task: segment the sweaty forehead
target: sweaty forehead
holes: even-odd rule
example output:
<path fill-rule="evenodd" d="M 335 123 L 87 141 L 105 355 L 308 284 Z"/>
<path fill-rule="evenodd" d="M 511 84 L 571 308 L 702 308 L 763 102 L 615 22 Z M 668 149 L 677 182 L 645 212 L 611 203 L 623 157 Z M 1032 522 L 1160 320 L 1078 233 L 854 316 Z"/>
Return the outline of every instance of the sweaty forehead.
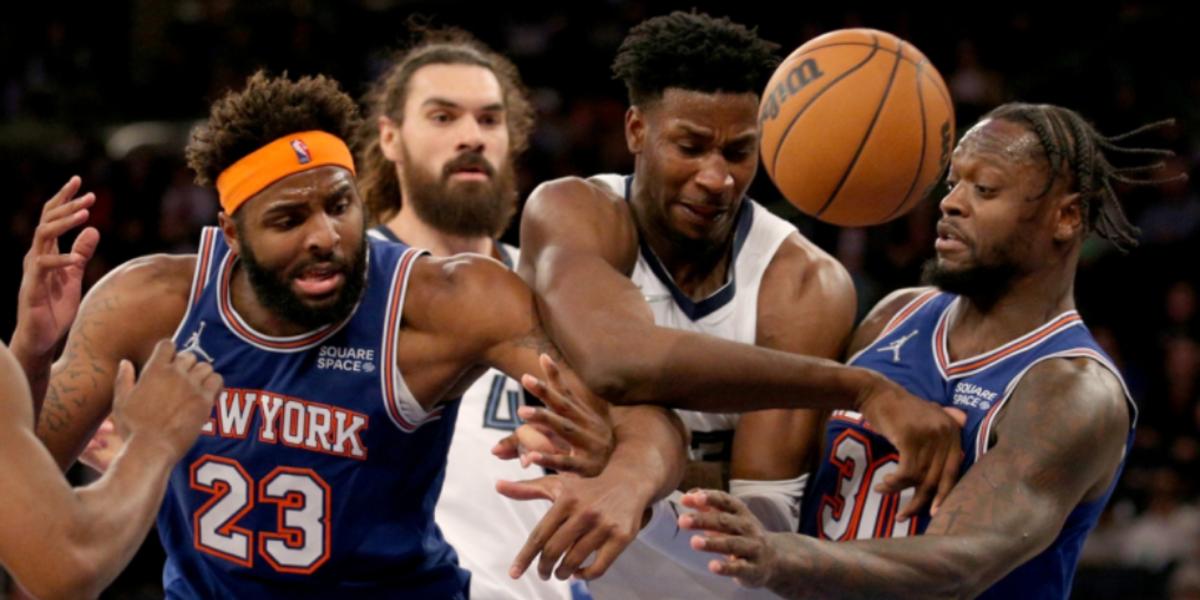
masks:
<path fill-rule="evenodd" d="M 1002 119 L 987 119 L 978 123 L 965 134 L 955 151 L 955 155 L 962 156 L 968 155 L 1008 163 L 1024 164 L 1035 163 L 1042 152 L 1038 138 L 1034 133 L 1022 125 Z"/>

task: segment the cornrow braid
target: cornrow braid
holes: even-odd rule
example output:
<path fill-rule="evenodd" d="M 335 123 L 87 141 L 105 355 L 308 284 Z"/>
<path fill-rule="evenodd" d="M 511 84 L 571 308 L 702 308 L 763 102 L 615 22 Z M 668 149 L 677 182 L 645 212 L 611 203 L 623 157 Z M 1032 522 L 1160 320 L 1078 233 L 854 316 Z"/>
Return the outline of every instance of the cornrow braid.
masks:
<path fill-rule="evenodd" d="M 1060 176 L 1069 179 L 1070 190 L 1080 194 L 1088 231 L 1095 232 L 1124 252 L 1136 246 L 1139 231 L 1129 220 L 1122 209 L 1114 188 L 1114 182 L 1143 187 L 1187 178 L 1183 173 L 1161 178 L 1136 178 L 1131 175 L 1159 170 L 1166 164 L 1161 159 L 1175 155 L 1170 150 L 1121 146 L 1117 143 L 1137 135 L 1174 124 L 1173 118 L 1146 124 L 1124 134 L 1108 137 L 1101 134 L 1076 111 L 1047 104 L 1009 103 L 990 111 L 984 118 L 1001 119 L 1024 125 L 1036 135 L 1050 169 L 1050 176 L 1041 194 L 1047 194 Z M 1158 158 L 1154 162 L 1117 168 L 1110 162 L 1109 155 Z"/>

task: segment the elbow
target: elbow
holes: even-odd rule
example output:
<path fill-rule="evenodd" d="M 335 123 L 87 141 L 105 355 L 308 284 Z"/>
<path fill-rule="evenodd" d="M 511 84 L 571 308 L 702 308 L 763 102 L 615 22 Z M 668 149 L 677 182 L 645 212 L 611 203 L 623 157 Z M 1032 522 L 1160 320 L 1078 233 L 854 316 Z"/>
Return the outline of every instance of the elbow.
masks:
<path fill-rule="evenodd" d="M 642 389 L 645 379 L 639 366 L 639 359 L 635 349 L 613 347 L 609 345 L 595 344 L 572 357 L 573 366 L 586 387 L 594 394 L 614 405 L 621 406 L 635 404 L 646 403 L 648 399 Z"/>

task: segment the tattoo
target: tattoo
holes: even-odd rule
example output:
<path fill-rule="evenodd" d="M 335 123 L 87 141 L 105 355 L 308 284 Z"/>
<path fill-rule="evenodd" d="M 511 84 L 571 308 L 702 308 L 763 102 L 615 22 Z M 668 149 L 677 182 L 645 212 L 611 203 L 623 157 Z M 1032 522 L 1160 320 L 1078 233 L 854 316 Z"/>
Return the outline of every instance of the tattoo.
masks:
<path fill-rule="evenodd" d="M 922 536 L 834 543 L 793 535 L 779 544 L 780 564 L 773 569 L 770 587 L 785 597 L 925 597 L 933 595 L 977 596 L 1020 564 L 1037 555 L 1058 535 L 1069 512 L 1114 470 L 1129 422 L 1122 405 L 1103 396 L 1109 392 L 1093 381 L 1081 383 L 1084 374 L 1058 372 L 1059 376 L 1030 378 L 1013 397 L 997 425 L 998 444 L 963 477 Z"/>
<path fill-rule="evenodd" d="M 50 382 L 38 421 L 39 428 L 54 433 L 61 433 L 70 429 L 76 417 L 76 412 L 86 406 L 88 399 L 109 383 L 105 379 L 111 376 L 99 360 L 95 359 L 95 349 L 103 345 L 103 336 L 120 304 L 116 298 L 100 297 L 84 304 L 68 338 L 64 353 L 50 373 Z"/>

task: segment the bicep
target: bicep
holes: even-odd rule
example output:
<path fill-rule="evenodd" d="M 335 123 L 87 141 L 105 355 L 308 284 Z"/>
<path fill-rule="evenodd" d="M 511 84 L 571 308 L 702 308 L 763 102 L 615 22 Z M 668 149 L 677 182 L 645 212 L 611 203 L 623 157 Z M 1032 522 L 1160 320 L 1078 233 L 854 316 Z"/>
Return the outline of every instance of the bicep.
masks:
<path fill-rule="evenodd" d="M 997 425 L 997 442 L 967 472 L 946 499 L 927 529 L 928 534 L 982 538 L 990 546 L 987 551 L 994 555 L 992 581 L 1041 551 L 1056 538 L 1070 512 L 1088 497 L 1089 491 L 1106 482 L 1121 461 L 1129 421 L 1121 392 L 1094 372 L 1061 360 L 1051 360 L 1031 370 L 1009 400 Z"/>

